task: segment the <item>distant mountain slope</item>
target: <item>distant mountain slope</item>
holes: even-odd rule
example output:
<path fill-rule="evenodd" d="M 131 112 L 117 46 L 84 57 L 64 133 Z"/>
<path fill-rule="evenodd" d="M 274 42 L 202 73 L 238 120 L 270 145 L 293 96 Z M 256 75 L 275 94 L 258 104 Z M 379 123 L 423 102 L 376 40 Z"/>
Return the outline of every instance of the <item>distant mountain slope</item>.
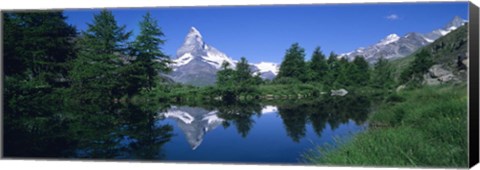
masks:
<path fill-rule="evenodd" d="M 350 61 L 356 56 L 363 56 L 368 62 L 372 63 L 378 60 L 378 58 L 383 57 L 387 59 L 395 59 L 407 56 L 411 54 L 420 48 L 433 42 L 439 38 L 458 28 L 465 24 L 466 21 L 457 16 L 455 16 L 444 28 L 436 29 L 431 32 L 426 34 L 422 34 L 413 32 L 407 34 L 401 37 L 396 34 L 391 34 L 377 43 L 365 48 L 361 47 L 351 52 L 345 53 L 340 55 L 340 57 L 347 57 Z"/>
<path fill-rule="evenodd" d="M 222 62 L 228 62 L 233 69 L 237 62 L 222 52 L 212 46 L 205 43 L 201 34 L 195 27 L 191 27 L 189 32 L 185 38 L 183 45 L 177 50 L 177 57 L 172 65 L 173 71 L 169 76 L 176 82 L 197 86 L 213 85 L 216 80 L 216 74 L 221 68 Z M 260 73 L 261 77 L 265 79 L 273 79 L 278 73 L 278 64 L 266 62 L 262 62 L 258 64 L 250 64 L 252 71 Z"/>
<path fill-rule="evenodd" d="M 466 66 L 462 63 L 464 60 L 468 60 L 467 47 L 468 49 L 468 24 L 465 24 L 457 29 L 439 38 L 430 44 L 417 50 L 417 51 L 403 58 L 392 60 L 392 64 L 395 68 L 397 70 L 396 75 L 398 76 L 402 70 L 406 69 L 414 59 L 415 54 L 417 54 L 420 50 L 424 49 L 430 52 L 434 59 L 435 64 L 440 64 L 444 68 L 454 73 L 461 80 L 466 80 L 466 72 L 461 69 Z"/>

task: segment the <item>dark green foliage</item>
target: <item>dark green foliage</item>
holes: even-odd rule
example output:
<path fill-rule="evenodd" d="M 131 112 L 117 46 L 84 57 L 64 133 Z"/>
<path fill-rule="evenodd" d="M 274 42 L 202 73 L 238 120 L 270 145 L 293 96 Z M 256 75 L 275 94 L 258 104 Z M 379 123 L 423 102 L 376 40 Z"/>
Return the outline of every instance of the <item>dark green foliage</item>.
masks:
<path fill-rule="evenodd" d="M 338 75 L 336 79 L 334 81 L 334 87 L 338 87 L 347 86 L 353 85 L 354 81 L 350 78 L 353 76 L 351 75 L 355 73 L 355 68 L 353 64 L 349 62 L 346 58 L 343 57 L 337 60 L 339 61 L 337 62 L 338 66 Z"/>
<path fill-rule="evenodd" d="M 160 28 L 159 28 L 156 20 L 151 17 L 150 13 L 147 13 L 144 17 L 140 24 L 140 35 L 137 36 L 135 41 L 132 46 L 132 53 L 131 55 L 137 57 L 132 63 L 133 70 L 126 76 L 132 76 L 132 78 L 138 80 L 131 80 L 134 82 L 138 82 L 137 86 L 132 87 L 133 89 L 128 91 L 134 92 L 143 87 L 144 87 L 150 90 L 155 86 L 157 81 L 159 81 L 158 77 L 159 72 L 164 73 L 171 71 L 171 69 L 167 66 L 170 62 L 169 56 L 166 55 L 161 51 L 159 46 L 164 44 L 164 40 L 161 39 L 164 35 Z"/>
<path fill-rule="evenodd" d="M 62 136 L 66 134 L 61 130 L 66 129 L 67 121 L 62 113 L 57 111 L 54 106 L 60 105 L 68 99 L 69 90 L 65 88 L 69 86 L 66 76 L 69 68 L 68 62 L 76 56 L 73 46 L 76 33 L 75 28 L 67 24 L 62 12 L 32 12 L 28 13 L 5 13 L 4 18 L 5 23 L 4 36 L 4 64 L 5 68 L 4 85 L 3 122 L 4 136 L 4 155 L 38 157 L 64 156 L 68 154 L 74 142 Z"/>
<path fill-rule="evenodd" d="M 349 76 L 350 77 L 353 84 L 351 85 L 358 86 L 367 86 L 370 81 L 370 74 L 369 65 L 367 61 L 361 56 L 356 56 L 352 62 L 351 69 Z"/>
<path fill-rule="evenodd" d="M 309 71 L 311 71 L 311 73 L 309 74 L 311 78 L 310 80 L 316 82 L 324 82 L 327 74 L 328 68 L 326 57 L 322 52 L 320 48 L 321 47 L 317 47 L 313 53 L 309 66 Z"/>
<path fill-rule="evenodd" d="M 241 57 L 241 58 L 240 62 L 237 63 L 235 71 L 235 79 L 236 83 L 249 83 L 249 82 L 252 77 L 252 71 L 250 70 L 250 66 L 245 58 L 246 57 Z"/>
<path fill-rule="evenodd" d="M 428 51 L 424 50 L 421 51 L 415 55 L 415 58 L 409 67 L 401 73 L 400 78 L 401 82 L 404 83 L 420 84 L 423 79 L 423 75 L 428 72 L 428 70 L 434 63 L 433 59 L 431 55 Z"/>
<path fill-rule="evenodd" d="M 337 82 L 340 75 L 342 69 L 340 64 L 335 53 L 331 52 L 327 61 L 328 69 L 327 76 L 324 80 L 324 83 L 329 86 L 332 86 Z"/>
<path fill-rule="evenodd" d="M 278 84 L 302 84 L 302 82 L 296 78 L 288 77 L 282 77 L 280 78 L 275 78 L 273 81 L 273 83 Z"/>
<path fill-rule="evenodd" d="M 261 115 L 262 107 L 258 102 L 238 102 L 226 104 L 221 102 L 213 104 L 219 112 L 219 117 L 226 120 L 223 124 L 225 128 L 233 124 L 235 125 L 238 133 L 244 138 L 246 138 L 250 130 L 254 125 L 255 123 L 251 116 L 256 115 Z"/>
<path fill-rule="evenodd" d="M 393 73 L 394 73 L 392 66 L 388 60 L 382 57 L 377 60 L 377 61 L 374 65 L 374 67 L 371 78 L 371 83 L 372 87 L 377 88 L 383 88 L 388 89 L 393 87 L 395 82 L 394 81 Z"/>
<path fill-rule="evenodd" d="M 227 62 L 222 63 L 222 70 L 217 72 L 217 80 L 215 90 L 213 94 L 217 96 L 222 96 L 226 100 L 231 101 L 236 100 L 236 98 L 243 94 L 254 94 L 257 90 L 256 86 L 262 83 L 262 79 L 258 76 L 253 76 L 249 65 L 247 60 L 243 56 L 237 64 L 235 70 L 230 68 Z"/>
<path fill-rule="evenodd" d="M 116 22 L 112 13 L 108 11 L 104 10 L 94 16 L 93 24 L 88 24 L 89 27 L 86 32 L 83 32 L 78 44 L 80 49 L 79 50 L 78 58 L 74 62 L 74 66 L 70 75 L 72 79 L 74 88 L 78 97 L 83 100 L 98 99 L 118 98 L 126 94 L 127 88 L 125 78 L 130 78 L 124 76 L 125 72 L 131 69 L 123 67 L 128 64 L 129 58 L 126 54 L 127 46 L 126 42 L 132 32 L 125 32 L 125 26 L 119 27 Z"/>
<path fill-rule="evenodd" d="M 305 61 L 305 50 L 301 47 L 300 47 L 298 43 L 295 43 L 291 45 L 291 46 L 286 52 L 286 53 L 280 67 L 279 73 L 276 78 L 281 78 L 285 77 L 294 78 L 304 82 L 306 78 L 305 74 L 306 72 Z"/>
<path fill-rule="evenodd" d="M 235 70 L 234 70 L 230 68 L 230 64 L 227 62 L 223 62 L 221 68 L 222 68 L 221 70 L 217 72 L 217 82 L 216 80 L 217 85 L 228 86 L 233 86 L 235 83 Z"/>
<path fill-rule="evenodd" d="M 93 23 L 88 23 L 88 28 L 86 32 L 82 32 L 82 37 L 86 42 L 85 46 L 89 47 L 89 51 L 95 52 L 101 54 L 106 54 L 121 53 L 127 50 L 127 41 L 131 34 L 131 32 L 126 32 L 125 30 L 126 26 L 118 26 L 116 21 L 111 11 L 103 10 L 98 14 L 94 15 Z"/>
<path fill-rule="evenodd" d="M 73 47 L 76 34 L 76 30 L 73 26 L 69 25 L 65 22 L 66 18 L 62 12 L 37 12 L 33 13 L 4 13 L 5 28 L 4 31 L 5 39 L 4 40 L 5 76 L 20 75 L 29 79 L 36 78 L 40 78 L 50 84 L 56 86 L 63 86 L 66 79 L 67 72 L 69 68 L 68 61 L 75 57 L 75 52 Z"/>

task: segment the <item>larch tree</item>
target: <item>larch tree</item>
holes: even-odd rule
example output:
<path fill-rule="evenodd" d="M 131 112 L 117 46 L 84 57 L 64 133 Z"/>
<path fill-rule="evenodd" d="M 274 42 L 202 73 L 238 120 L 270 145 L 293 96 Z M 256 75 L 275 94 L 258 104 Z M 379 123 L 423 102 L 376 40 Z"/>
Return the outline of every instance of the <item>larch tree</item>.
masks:
<path fill-rule="evenodd" d="M 130 69 L 133 73 L 125 76 L 133 76 L 133 79 L 137 79 L 138 85 L 136 85 L 130 90 L 136 91 L 141 88 L 144 87 L 149 90 L 156 86 L 157 82 L 161 80 L 159 74 L 160 73 L 167 73 L 171 71 L 171 68 L 169 68 L 169 63 L 171 63 L 169 56 L 162 52 L 160 46 L 166 42 L 162 38 L 164 34 L 155 19 L 150 16 L 152 15 L 148 12 L 143 16 L 143 20 L 139 23 L 140 27 L 140 34 L 137 36 L 135 41 L 133 42 L 131 54 L 136 57 L 132 62 L 132 67 L 134 67 Z"/>
<path fill-rule="evenodd" d="M 304 81 L 306 77 L 306 70 L 304 58 L 305 58 L 305 50 L 301 47 L 300 47 L 298 43 L 293 43 L 289 49 L 287 49 L 286 53 L 280 67 L 278 76 L 276 77 L 277 79 L 284 78 L 288 78 L 297 79 L 301 81 Z"/>
<path fill-rule="evenodd" d="M 131 34 L 131 32 L 125 32 L 125 26 L 118 26 L 113 14 L 110 11 L 104 10 L 94 16 L 93 23 L 88 24 L 88 29 L 82 33 L 78 43 L 79 52 L 78 56 L 73 65 L 73 69 L 70 74 L 73 81 L 74 90 L 85 99 L 118 98 L 125 95 L 125 81 L 122 76 L 123 66 L 128 62 L 127 50 L 128 48 L 127 41 Z"/>
<path fill-rule="evenodd" d="M 321 47 L 316 47 L 313 53 L 311 60 L 310 65 L 309 65 L 313 75 L 312 76 L 313 81 L 318 82 L 323 82 L 327 72 L 328 66 L 325 58 L 326 58 L 324 54 L 322 52 L 320 48 Z"/>

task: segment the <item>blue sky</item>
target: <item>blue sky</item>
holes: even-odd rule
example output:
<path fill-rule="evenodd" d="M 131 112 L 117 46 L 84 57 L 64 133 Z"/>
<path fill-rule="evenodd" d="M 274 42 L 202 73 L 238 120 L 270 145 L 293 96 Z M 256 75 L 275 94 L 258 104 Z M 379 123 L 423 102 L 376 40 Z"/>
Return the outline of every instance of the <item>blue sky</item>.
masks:
<path fill-rule="evenodd" d="M 110 9 L 115 16 L 118 23 L 127 26 L 127 30 L 133 31 L 135 36 L 138 32 L 138 23 L 148 10 L 157 19 L 158 23 L 165 35 L 166 44 L 161 47 L 167 54 L 174 58 L 177 49 L 182 45 L 183 41 L 191 26 L 196 27 L 204 37 L 204 41 L 237 60 L 244 55 L 251 62 L 267 61 L 280 63 L 287 49 L 292 43 L 297 42 L 306 50 L 306 59 L 308 60 L 314 48 L 319 45 L 326 55 L 332 51 L 339 53 L 349 52 L 359 47 L 365 47 L 377 42 L 389 34 L 394 33 L 402 36 L 410 32 L 425 33 L 444 26 L 455 16 L 459 16 L 464 19 L 468 19 L 468 2 L 453 2 L 451 3 L 401 3 L 320 5 L 260 6 L 210 7 L 171 7 Z M 65 14 L 69 23 L 76 26 L 78 30 L 85 30 L 88 23 L 92 23 L 93 15 L 99 12 L 99 8 L 90 10 L 65 10 Z"/>

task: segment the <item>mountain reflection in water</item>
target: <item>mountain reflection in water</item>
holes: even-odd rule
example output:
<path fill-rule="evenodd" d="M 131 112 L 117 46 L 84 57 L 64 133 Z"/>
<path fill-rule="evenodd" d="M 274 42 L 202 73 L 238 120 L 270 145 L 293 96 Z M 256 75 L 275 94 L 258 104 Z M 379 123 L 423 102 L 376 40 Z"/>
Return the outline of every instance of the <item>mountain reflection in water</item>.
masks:
<path fill-rule="evenodd" d="M 302 100 L 258 101 L 227 103 L 217 102 L 191 105 L 158 103 L 92 104 L 86 105 L 70 104 L 25 106 L 21 108 L 6 108 L 10 111 L 4 115 L 4 157 L 27 157 L 46 158 L 105 159 L 156 160 L 183 162 L 226 162 L 249 163 L 301 163 L 301 155 L 310 149 L 323 144 L 334 144 L 335 138 L 347 138 L 364 129 L 371 104 L 368 97 L 351 94 L 343 97 L 329 97 L 310 101 Z"/>
<path fill-rule="evenodd" d="M 159 117 L 165 118 L 163 122 L 174 127 L 172 141 L 165 145 L 166 159 L 170 161 L 203 162 L 291 163 L 298 163 L 302 154 L 318 145 L 329 144 L 334 144 L 334 140 L 341 139 L 346 139 L 358 132 L 364 130 L 371 103 L 367 97 L 351 95 L 343 97 L 330 97 L 320 101 L 287 101 L 271 103 L 257 103 L 253 102 L 245 103 L 240 102 L 229 104 L 212 104 L 201 106 L 173 106 L 165 111 L 158 113 Z"/>

